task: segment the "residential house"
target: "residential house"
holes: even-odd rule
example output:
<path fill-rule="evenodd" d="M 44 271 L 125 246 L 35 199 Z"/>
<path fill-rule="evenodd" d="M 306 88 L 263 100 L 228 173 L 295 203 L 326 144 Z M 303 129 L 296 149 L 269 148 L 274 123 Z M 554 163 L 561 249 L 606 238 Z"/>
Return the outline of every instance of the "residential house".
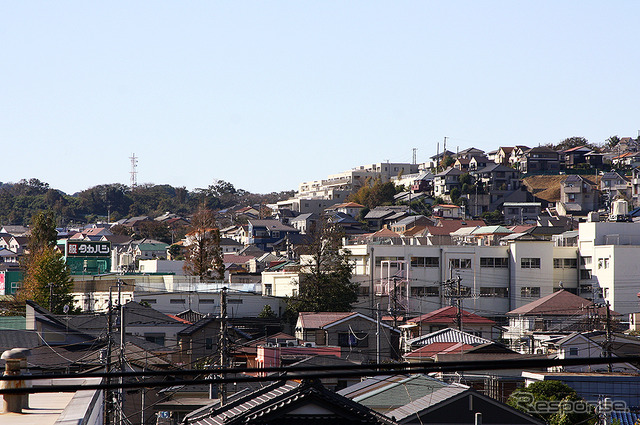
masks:
<path fill-rule="evenodd" d="M 326 217 L 328 222 L 335 225 L 339 227 L 345 235 L 360 234 L 364 233 L 363 229 L 362 231 L 363 224 L 357 220 L 352 216 L 343 212 L 337 212 L 330 213 L 332 212 L 327 213 Z M 396 212 L 396 217 L 398 214 Z"/>
<path fill-rule="evenodd" d="M 9 243 L 8 249 L 20 255 L 24 254 L 29 252 L 28 251 L 29 237 L 25 236 L 12 236 Z"/>
<path fill-rule="evenodd" d="M 462 207 L 457 205 L 449 204 L 439 204 L 433 207 L 433 216 L 438 217 L 452 219 L 460 219 L 464 218 L 464 213 Z"/>
<path fill-rule="evenodd" d="M 500 164 L 507 166 L 511 165 L 510 161 L 509 161 L 511 154 L 514 149 L 514 147 L 500 147 L 497 151 L 494 161 L 495 163 Z"/>
<path fill-rule="evenodd" d="M 278 381 L 245 395 L 241 394 L 232 401 L 222 406 L 216 401 L 209 405 L 194 411 L 185 417 L 183 425 L 204 425 L 228 423 L 259 424 L 263 425 L 297 423 L 306 423 L 334 425 L 338 423 L 350 424 L 360 423 L 390 425 L 396 425 L 395 421 L 373 410 L 334 392 L 324 387 L 319 380 L 303 380 L 302 382 Z"/>
<path fill-rule="evenodd" d="M 297 216 L 297 217 L 290 219 L 289 224 L 296 229 L 302 234 L 306 234 L 317 222 L 320 217 L 318 214 L 312 213 L 305 213 Z"/>
<path fill-rule="evenodd" d="M 519 169 L 519 165 L 521 161 L 525 156 L 525 152 L 529 150 L 530 148 L 526 146 L 522 145 L 518 145 L 513 148 L 510 155 L 509 154 L 508 163 L 504 165 Z"/>
<path fill-rule="evenodd" d="M 586 155 L 594 151 L 586 146 L 578 146 L 562 151 L 563 160 L 565 168 L 574 168 L 581 164 L 588 164 Z"/>
<path fill-rule="evenodd" d="M 503 214 L 505 223 L 514 224 L 536 223 L 538 217 L 542 210 L 542 204 L 539 202 L 505 202 L 503 205 Z"/>
<path fill-rule="evenodd" d="M 455 161 L 452 167 L 464 173 L 465 172 L 469 172 L 470 166 L 470 159 L 466 158 L 458 157 Z"/>
<path fill-rule="evenodd" d="M 470 172 L 474 172 L 483 169 L 488 166 L 491 162 L 486 156 L 474 156 L 470 158 L 469 166 L 469 170 Z"/>
<path fill-rule="evenodd" d="M 167 259 L 167 251 L 170 245 L 160 242 L 155 242 L 147 242 L 139 243 L 135 244 L 132 252 L 135 259 L 143 260 L 146 259 Z"/>
<path fill-rule="evenodd" d="M 521 425 L 544 425 L 540 421 L 469 387 L 458 383 L 449 384 L 428 376 L 415 374 L 409 376 L 401 375 L 373 377 L 339 391 L 340 394 L 396 420 L 402 424 L 422 425 L 427 424 L 477 424 L 476 413 L 482 414 L 482 424 Z"/>
<path fill-rule="evenodd" d="M 28 227 L 23 226 L 19 225 L 5 225 L 0 229 L 0 233 L 4 234 L 8 234 L 14 236 L 27 236 L 29 232 L 29 231 Z"/>
<path fill-rule="evenodd" d="M 455 188 L 460 189 L 461 185 L 459 178 L 464 172 L 454 167 L 451 167 L 435 175 L 433 183 L 434 187 L 434 196 L 439 197 L 443 197 L 450 194 L 450 191 Z"/>
<path fill-rule="evenodd" d="M 562 332 L 570 332 L 578 330 L 591 330 L 600 323 L 595 319 L 605 316 L 606 307 L 599 307 L 592 302 L 563 289 L 538 299 L 506 313 L 509 323 L 505 338 L 510 339 L 518 345 L 524 336 L 530 336 L 535 332 L 547 331 Z M 567 258 L 563 259 L 554 259 L 554 268 L 567 268 L 577 270 L 577 259 Z M 533 352 L 535 341 L 531 340 L 519 348 L 526 352 Z M 618 316 L 618 313 L 611 313 Z"/>
<path fill-rule="evenodd" d="M 434 225 L 435 221 L 422 215 L 412 215 L 399 220 L 394 223 L 395 224 L 390 225 L 390 229 L 394 232 L 398 233 L 402 233 L 408 230 L 417 226 L 421 226 Z"/>
<path fill-rule="evenodd" d="M 545 341 L 542 344 L 545 349 L 545 353 L 559 359 L 584 358 L 592 358 L 607 357 L 607 352 L 601 344 L 592 339 L 588 333 L 574 332 L 568 335 L 561 336 Z M 609 369 L 607 364 L 600 364 L 598 365 L 586 365 L 556 366 L 549 368 L 549 371 L 558 372 L 605 372 Z M 638 374 L 638 368 L 628 363 L 616 363 L 613 361 L 612 366 L 612 372 L 632 373 Z M 614 358 L 618 356 L 613 354 Z"/>
<path fill-rule="evenodd" d="M 298 229 L 284 224 L 276 220 L 271 219 L 259 220 L 250 219 L 248 222 L 248 243 L 254 245 L 259 248 L 266 251 L 270 251 L 275 243 L 284 238 L 288 234 L 297 233 L 301 232 Z"/>
<path fill-rule="evenodd" d="M 327 212 L 331 212 L 334 211 L 342 213 L 347 214 L 355 218 L 359 215 L 360 211 L 366 207 L 362 205 L 354 202 L 345 202 L 347 203 L 337 204 L 332 206 L 326 209 Z"/>
<path fill-rule="evenodd" d="M 560 169 L 560 158 L 558 152 L 550 148 L 541 146 L 526 150 L 523 157 L 520 159 L 519 166 L 520 171 L 525 174 L 531 173 L 552 172 L 558 172 Z"/>
<path fill-rule="evenodd" d="M 207 316 L 181 330 L 177 334 L 179 353 L 179 364 L 188 365 L 193 368 L 194 363 L 201 359 L 209 359 L 214 356 L 219 354 L 219 347 L 221 327 L 221 322 L 219 318 L 211 316 Z M 247 342 L 251 337 L 231 326 L 228 326 L 228 343 L 233 344 L 242 344 Z"/>
<path fill-rule="evenodd" d="M 484 190 L 489 191 L 512 191 L 520 188 L 521 184 L 520 173 L 516 170 L 510 167 L 505 166 L 501 164 L 491 164 L 487 166 L 479 169 L 474 173 L 481 182 Z"/>
<path fill-rule="evenodd" d="M 600 185 L 600 190 L 609 202 L 620 196 L 626 199 L 632 199 L 632 194 L 631 185 L 629 181 L 618 173 L 614 171 L 605 173 L 601 176 Z"/>
<path fill-rule="evenodd" d="M 599 191 L 586 179 L 578 175 L 568 175 L 564 181 L 560 184 L 560 202 L 556 205 L 556 209 L 560 215 L 579 215 L 583 216 L 590 212 L 599 209 Z"/>
<path fill-rule="evenodd" d="M 402 327 L 403 331 L 403 338 L 408 340 L 440 330 L 457 326 L 458 310 L 456 306 L 448 306 L 433 311 L 407 320 Z M 463 331 L 492 340 L 496 340 L 501 337 L 501 330 L 496 322 L 490 319 L 462 309 L 460 313 Z M 487 296 L 487 294 L 481 294 L 481 296 Z"/>
<path fill-rule="evenodd" d="M 485 152 L 483 150 L 472 147 L 460 151 L 453 156 L 456 158 L 462 158 L 471 159 L 472 157 L 483 156 L 484 156 Z"/>
<path fill-rule="evenodd" d="M 223 238 L 225 237 L 221 238 L 220 239 L 220 247 L 221 249 L 223 254 L 229 253 L 234 254 L 236 254 L 239 250 L 243 248 L 243 245 L 237 241 L 233 239 L 229 238 Z"/>
<path fill-rule="evenodd" d="M 351 360 L 372 361 L 376 359 L 376 340 L 377 324 L 374 319 L 357 312 L 348 313 L 330 312 L 313 313 L 307 312 L 300 312 L 295 329 L 296 338 L 323 346 L 338 346 L 343 348 L 343 356 L 348 356 Z M 380 338 L 380 355 L 382 359 L 398 359 L 399 331 L 385 324 L 380 324 L 380 330 L 382 334 Z"/>
<path fill-rule="evenodd" d="M 407 216 L 408 214 L 408 206 L 380 206 L 371 210 L 365 215 L 364 219 L 367 223 L 368 228 L 370 231 L 374 231 L 382 229 L 384 225 L 393 223 Z"/>

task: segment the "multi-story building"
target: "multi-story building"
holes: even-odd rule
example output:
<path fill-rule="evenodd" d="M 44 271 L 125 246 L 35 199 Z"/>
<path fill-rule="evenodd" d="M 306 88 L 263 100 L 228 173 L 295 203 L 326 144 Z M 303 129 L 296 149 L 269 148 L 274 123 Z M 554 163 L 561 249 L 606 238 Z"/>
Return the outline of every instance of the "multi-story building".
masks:
<path fill-rule="evenodd" d="M 459 276 L 464 309 L 498 319 L 507 312 L 563 288 L 574 291 L 578 291 L 579 275 L 577 246 L 565 247 L 557 246 L 551 241 L 515 241 L 503 246 L 448 246 L 400 245 L 377 245 L 367 244 L 347 246 L 355 263 L 353 279 L 360 283 L 363 294 L 368 293 L 369 298 L 360 305 L 365 308 L 380 302 L 386 308 L 395 301 L 404 314 L 417 314 L 426 313 L 451 304 L 451 294 L 457 291 L 450 286 Z"/>

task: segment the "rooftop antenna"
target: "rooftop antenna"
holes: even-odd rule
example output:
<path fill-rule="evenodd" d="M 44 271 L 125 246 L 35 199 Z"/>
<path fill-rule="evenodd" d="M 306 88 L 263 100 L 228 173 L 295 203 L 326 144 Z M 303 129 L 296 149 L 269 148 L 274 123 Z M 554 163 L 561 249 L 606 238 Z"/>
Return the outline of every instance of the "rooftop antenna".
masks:
<path fill-rule="evenodd" d="M 138 160 L 134 152 L 131 157 L 128 158 L 132 161 L 131 162 L 130 181 L 131 189 L 133 189 L 138 186 L 137 185 L 137 166 Z"/>

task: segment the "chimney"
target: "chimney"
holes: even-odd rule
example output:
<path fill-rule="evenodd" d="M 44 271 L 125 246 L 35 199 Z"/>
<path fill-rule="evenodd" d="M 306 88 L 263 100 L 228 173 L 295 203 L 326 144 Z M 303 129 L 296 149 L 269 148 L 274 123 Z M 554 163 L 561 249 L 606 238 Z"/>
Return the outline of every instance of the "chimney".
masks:
<path fill-rule="evenodd" d="M 0 356 L 6 363 L 4 376 L 11 376 L 20 375 L 21 363 L 26 360 L 30 353 L 30 350 L 25 348 L 15 348 L 6 351 Z M 22 413 L 22 408 L 28 408 L 28 394 L 4 394 L 3 397 L 2 407 L 0 413 Z M 0 389 L 10 389 L 27 388 L 25 380 L 14 380 L 12 381 L 0 381 Z"/>

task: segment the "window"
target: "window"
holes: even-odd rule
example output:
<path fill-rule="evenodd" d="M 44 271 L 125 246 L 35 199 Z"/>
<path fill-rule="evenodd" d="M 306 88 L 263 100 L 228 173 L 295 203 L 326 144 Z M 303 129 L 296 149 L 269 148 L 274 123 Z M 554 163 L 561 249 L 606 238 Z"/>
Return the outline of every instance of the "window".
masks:
<path fill-rule="evenodd" d="M 598 269 L 605 269 L 609 268 L 609 258 L 599 258 L 598 261 Z"/>
<path fill-rule="evenodd" d="M 480 290 L 480 297 L 492 297 L 507 298 L 508 296 L 508 288 L 490 287 L 481 287 Z"/>
<path fill-rule="evenodd" d="M 404 260 L 404 257 L 376 257 L 375 262 L 376 260 L 376 266 L 381 266 L 383 260 L 384 261 L 400 261 Z M 395 264 L 390 265 L 393 267 L 394 265 Z M 389 265 L 387 264 L 386 264 L 385 267 Z"/>
<path fill-rule="evenodd" d="M 368 334 L 361 332 L 339 332 L 338 335 L 338 345 L 341 347 L 368 347 Z"/>
<path fill-rule="evenodd" d="M 481 257 L 480 260 L 480 266 L 482 267 L 495 268 L 507 268 L 508 266 L 508 258 L 501 258 L 485 257 Z"/>
<path fill-rule="evenodd" d="M 243 302 L 243 300 L 241 299 L 228 299 L 227 302 L 229 304 L 242 304 Z"/>
<path fill-rule="evenodd" d="M 583 280 L 587 280 L 592 278 L 591 271 L 592 270 L 587 270 L 583 269 L 581 270 L 580 271 L 580 279 Z"/>
<path fill-rule="evenodd" d="M 535 268 L 539 269 L 540 267 L 540 258 L 521 258 L 521 268 L 527 268 L 531 269 Z"/>
<path fill-rule="evenodd" d="M 450 268 L 457 269 L 470 269 L 471 267 L 471 259 L 450 259 Z"/>
<path fill-rule="evenodd" d="M 581 265 L 591 265 L 592 263 L 592 257 L 590 256 L 583 256 L 585 257 L 581 257 Z"/>
<path fill-rule="evenodd" d="M 214 339 L 212 338 L 206 338 L 205 341 L 205 349 L 208 350 L 212 350 L 214 346 Z"/>
<path fill-rule="evenodd" d="M 156 304 L 157 302 L 157 300 L 155 299 L 141 299 L 140 303 L 145 303 L 145 302 L 149 304 Z"/>
<path fill-rule="evenodd" d="M 438 297 L 439 295 L 439 287 L 411 287 L 411 296 L 414 297 Z"/>
<path fill-rule="evenodd" d="M 569 350 L 569 355 L 572 356 L 578 356 L 579 351 L 578 347 L 570 347 Z"/>
<path fill-rule="evenodd" d="M 170 304 L 183 304 L 185 303 L 184 299 L 170 299 Z"/>
<path fill-rule="evenodd" d="M 264 284 L 264 295 L 272 295 L 272 284 Z"/>
<path fill-rule="evenodd" d="M 200 299 L 199 303 L 202 304 L 215 304 L 215 299 Z"/>
<path fill-rule="evenodd" d="M 163 333 L 145 333 L 143 338 L 147 341 L 155 343 L 159 345 L 164 345 L 165 338 L 165 334 Z"/>
<path fill-rule="evenodd" d="M 428 267 L 432 268 L 439 267 L 439 258 L 437 257 L 411 257 L 411 267 Z"/>
<path fill-rule="evenodd" d="M 522 287 L 521 290 L 521 297 L 524 298 L 539 298 L 540 296 L 540 287 Z"/>
<path fill-rule="evenodd" d="M 361 286 L 358 288 L 358 292 L 359 296 L 369 296 L 369 287 L 365 286 Z"/>
<path fill-rule="evenodd" d="M 554 268 L 577 268 L 577 259 L 565 258 L 554 258 Z"/>

